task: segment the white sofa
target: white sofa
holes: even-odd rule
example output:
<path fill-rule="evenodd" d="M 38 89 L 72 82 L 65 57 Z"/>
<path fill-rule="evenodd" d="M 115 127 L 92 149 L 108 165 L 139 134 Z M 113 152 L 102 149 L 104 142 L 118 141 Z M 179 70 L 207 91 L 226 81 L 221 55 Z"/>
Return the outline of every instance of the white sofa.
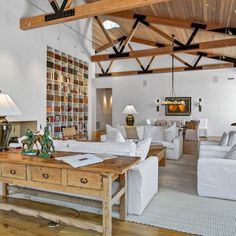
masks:
<path fill-rule="evenodd" d="M 151 138 L 152 142 L 152 144 L 159 144 L 164 146 L 167 148 L 166 153 L 166 158 L 169 159 L 177 160 L 182 156 L 183 152 L 183 137 L 182 133 L 179 133 L 178 128 L 174 125 L 171 127 L 166 127 L 168 128 L 151 125 L 146 125 L 144 126 L 139 126 L 135 127 L 137 132 L 137 136 L 136 138 L 132 137 L 131 140 L 135 140 L 137 141 L 142 140 L 147 138 Z M 107 134 L 101 136 L 101 142 L 108 142 L 110 141 L 108 137 L 110 132 L 111 136 L 112 134 L 113 141 L 122 142 L 126 141 L 131 139 L 127 137 L 126 128 L 127 127 L 123 126 L 117 125 L 113 127 L 108 125 L 106 125 L 106 132 Z"/>
<path fill-rule="evenodd" d="M 117 155 L 132 156 L 141 156 L 141 160 L 139 164 L 138 164 L 128 171 L 127 179 L 128 207 L 128 213 L 132 214 L 141 215 L 144 210 L 147 206 L 153 197 L 158 191 L 158 158 L 154 156 L 145 159 L 147 155 L 149 148 L 151 140 L 147 140 L 143 141 L 145 148 L 141 147 L 143 144 L 137 144 L 129 142 L 119 143 L 112 143 L 90 142 L 79 142 L 74 140 L 64 141 L 58 140 L 54 140 L 54 143 L 56 151 L 81 152 L 79 153 L 105 153 Z M 116 191 L 114 183 L 114 187 L 113 191 Z"/>
<path fill-rule="evenodd" d="M 224 151 L 200 150 L 199 155 L 197 175 L 197 190 L 199 196 L 219 198 L 232 200 L 236 200 L 236 160 L 232 159 L 225 159 L 225 158 L 229 151 Z"/>

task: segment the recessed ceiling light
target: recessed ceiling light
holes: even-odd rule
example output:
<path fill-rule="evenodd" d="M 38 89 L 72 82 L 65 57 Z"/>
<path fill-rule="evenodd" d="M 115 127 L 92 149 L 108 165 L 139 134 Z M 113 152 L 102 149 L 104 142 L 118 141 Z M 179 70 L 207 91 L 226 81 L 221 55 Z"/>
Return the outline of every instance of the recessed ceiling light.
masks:
<path fill-rule="evenodd" d="M 108 20 L 104 21 L 103 24 L 104 28 L 108 30 L 111 29 L 116 28 L 120 28 L 120 25 L 115 22 Z"/>
<path fill-rule="evenodd" d="M 235 8 L 234 13 L 236 13 L 236 9 Z"/>
<path fill-rule="evenodd" d="M 204 5 L 207 7 L 209 7 L 209 4 L 207 3 Z"/>

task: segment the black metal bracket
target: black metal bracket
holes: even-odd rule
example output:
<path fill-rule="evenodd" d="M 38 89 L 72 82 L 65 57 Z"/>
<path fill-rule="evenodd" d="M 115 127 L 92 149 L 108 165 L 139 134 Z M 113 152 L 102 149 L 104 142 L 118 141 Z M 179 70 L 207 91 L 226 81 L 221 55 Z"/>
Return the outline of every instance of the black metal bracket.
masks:
<path fill-rule="evenodd" d="M 186 44 L 186 45 L 190 45 L 196 35 L 199 30 L 199 29 L 200 28 L 196 27 L 189 38 Z"/>
<path fill-rule="evenodd" d="M 199 55 L 199 56 L 194 65 L 192 66 L 195 68 L 196 68 L 203 55 Z"/>
<path fill-rule="evenodd" d="M 53 1 L 50 3 L 52 7 L 55 12 L 56 13 L 50 14 L 45 15 L 45 22 L 51 21 L 54 20 L 68 17 L 76 15 L 75 14 L 75 9 L 70 9 L 65 11 L 66 3 L 67 5 L 68 0 L 64 0 L 60 8 L 59 8 L 57 3 L 54 1 Z"/>

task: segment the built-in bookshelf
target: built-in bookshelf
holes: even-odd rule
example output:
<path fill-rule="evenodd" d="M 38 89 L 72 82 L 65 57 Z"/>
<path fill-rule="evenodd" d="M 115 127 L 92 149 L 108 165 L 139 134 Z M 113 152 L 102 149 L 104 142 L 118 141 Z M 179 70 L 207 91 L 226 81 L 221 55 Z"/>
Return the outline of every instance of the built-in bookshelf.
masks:
<path fill-rule="evenodd" d="M 88 118 L 88 63 L 59 51 L 50 47 L 47 47 L 47 117 L 47 125 L 50 127 L 52 135 L 56 138 L 63 138 L 63 128 L 68 127 L 75 127 L 80 138 L 83 139 L 87 139 L 88 132 L 87 128 Z"/>

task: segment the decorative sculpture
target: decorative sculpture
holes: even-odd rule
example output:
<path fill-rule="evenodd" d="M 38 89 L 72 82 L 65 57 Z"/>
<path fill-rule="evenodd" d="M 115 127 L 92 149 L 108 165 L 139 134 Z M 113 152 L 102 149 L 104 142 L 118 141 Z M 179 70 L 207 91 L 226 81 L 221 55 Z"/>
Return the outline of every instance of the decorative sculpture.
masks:
<path fill-rule="evenodd" d="M 22 155 L 35 156 L 37 156 L 39 152 L 39 149 L 37 143 L 39 141 L 38 137 L 34 135 L 32 131 L 29 128 L 26 132 L 26 140 L 25 138 L 22 142 L 22 147 L 23 147 L 22 151 Z M 36 146 L 36 150 L 34 149 Z"/>
<path fill-rule="evenodd" d="M 50 137 L 49 135 L 50 133 L 48 127 L 45 127 L 44 129 L 44 133 L 42 137 L 41 135 L 40 142 L 41 146 L 41 150 L 39 154 L 39 157 L 46 158 L 50 158 L 55 151 L 55 150 L 54 146 L 53 141 Z"/>

